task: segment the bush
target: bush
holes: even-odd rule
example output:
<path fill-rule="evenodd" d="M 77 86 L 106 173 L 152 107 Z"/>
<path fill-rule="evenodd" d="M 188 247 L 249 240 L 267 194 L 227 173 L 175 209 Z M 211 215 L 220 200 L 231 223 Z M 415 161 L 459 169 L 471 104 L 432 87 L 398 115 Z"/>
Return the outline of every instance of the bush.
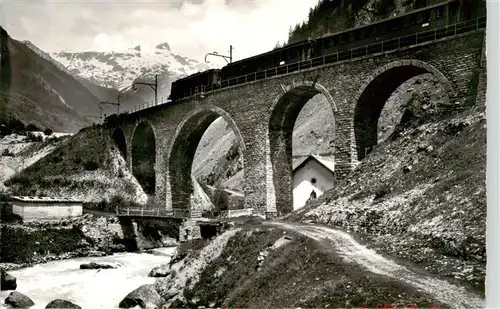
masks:
<path fill-rule="evenodd" d="M 8 123 L 7 127 L 8 126 L 12 131 L 12 132 L 19 133 L 23 133 L 27 130 L 25 130 L 25 126 L 23 122 L 17 119 L 11 119 Z"/>
<path fill-rule="evenodd" d="M 45 254 L 49 251 L 54 254 L 60 254 L 76 250 L 79 246 L 80 240 L 85 239 L 83 232 L 76 227 L 69 229 L 46 229 L 34 231 L 27 231 L 22 229 L 5 226 L 0 227 L 2 238 L 0 254 L 2 262 L 24 263 L 33 261 L 34 253 L 41 254 Z"/>
<path fill-rule="evenodd" d="M 223 189 L 219 187 L 215 190 L 214 194 L 213 201 L 215 207 L 215 211 L 217 212 L 224 211 L 229 209 L 229 198 L 228 193 L 223 190 Z"/>
<path fill-rule="evenodd" d="M 33 133 L 32 132 L 28 132 L 26 136 L 26 141 L 31 142 L 41 142 L 43 141 L 43 137 L 40 135 L 36 135 Z"/>
<path fill-rule="evenodd" d="M 10 197 L 9 195 L 2 193 L 0 193 L 0 222 L 13 223 L 21 223 L 23 222 L 22 217 L 12 212 L 12 205 L 13 204 L 9 203 Z"/>
<path fill-rule="evenodd" d="M 27 125 L 25 129 L 27 131 L 42 131 L 41 128 L 40 128 L 35 125 L 31 123 Z"/>
<path fill-rule="evenodd" d="M 84 168 L 85 170 L 90 171 L 96 170 L 100 167 L 99 166 L 96 162 L 92 161 L 86 161 L 84 164 Z"/>
<path fill-rule="evenodd" d="M 44 130 L 44 134 L 47 136 L 50 136 L 53 132 L 53 130 L 49 128 L 47 128 Z"/>
<path fill-rule="evenodd" d="M 85 208 L 108 212 L 115 212 L 116 208 L 122 209 L 127 207 L 134 208 L 139 206 L 134 202 L 125 200 L 124 198 L 118 195 L 116 195 L 111 198 L 109 202 L 105 200 L 103 200 L 97 203 L 90 203 L 84 206 L 87 207 Z"/>
<path fill-rule="evenodd" d="M 2 156 L 9 156 L 13 157 L 14 155 L 13 153 L 8 150 L 10 149 L 4 149 L 3 153 L 2 151 Z"/>
<path fill-rule="evenodd" d="M 24 134 L 26 130 L 26 128 L 23 122 L 18 119 L 12 117 L 8 120 L 3 120 L 0 124 L 0 135 L 5 136 L 5 135 L 9 135 L 13 133 Z"/>
<path fill-rule="evenodd" d="M 382 198 L 391 192 L 391 189 L 389 185 L 385 184 L 381 186 L 375 191 L 375 193 L 374 200 L 378 200 L 378 199 Z"/>

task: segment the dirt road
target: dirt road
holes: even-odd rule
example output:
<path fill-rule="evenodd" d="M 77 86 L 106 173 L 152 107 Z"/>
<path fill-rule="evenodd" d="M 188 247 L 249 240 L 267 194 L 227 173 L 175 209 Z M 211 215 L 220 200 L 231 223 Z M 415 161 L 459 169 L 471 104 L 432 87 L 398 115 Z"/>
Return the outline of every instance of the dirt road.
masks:
<path fill-rule="evenodd" d="M 289 223 L 273 222 L 268 224 L 269 225 L 291 230 L 322 243 L 330 250 L 334 250 L 336 254 L 341 256 L 350 263 L 355 263 L 364 267 L 371 272 L 392 277 L 411 285 L 418 289 L 426 292 L 453 308 L 459 309 L 484 308 L 485 304 L 484 298 L 479 295 L 473 294 L 469 292 L 462 287 L 451 284 L 446 281 L 419 274 L 386 258 L 381 255 L 357 242 L 352 236 L 345 232 L 323 226 Z"/>

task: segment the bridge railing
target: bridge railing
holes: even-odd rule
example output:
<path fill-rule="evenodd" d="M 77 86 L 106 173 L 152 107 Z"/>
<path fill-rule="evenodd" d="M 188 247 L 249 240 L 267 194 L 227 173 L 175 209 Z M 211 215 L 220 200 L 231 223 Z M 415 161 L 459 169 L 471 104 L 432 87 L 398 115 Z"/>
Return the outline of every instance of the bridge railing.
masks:
<path fill-rule="evenodd" d="M 146 209 L 137 207 L 139 208 L 116 208 L 115 212 L 118 216 L 151 217 L 165 217 L 178 218 L 197 217 L 201 217 L 201 212 L 182 208 L 164 209 L 156 208 L 158 209 Z"/>
<path fill-rule="evenodd" d="M 356 59 L 376 54 L 394 51 L 420 44 L 436 41 L 444 38 L 448 38 L 486 28 L 486 17 L 481 17 L 476 19 L 457 23 L 437 28 L 419 32 L 354 48 L 347 50 L 331 53 L 301 61 L 280 65 L 276 67 L 227 79 L 221 81 L 219 85 L 208 85 L 203 88 L 205 93 L 224 88 L 268 78 L 307 69 L 318 66 Z M 154 102 L 150 102 L 127 110 L 131 113 L 154 106 Z M 201 92 L 195 92 L 179 101 L 187 100 Z M 157 105 L 165 104 L 172 101 L 162 99 Z"/>
<path fill-rule="evenodd" d="M 220 86 L 206 86 L 206 92 L 213 90 L 250 82 L 315 67 L 338 62 L 357 59 L 375 54 L 388 52 L 420 44 L 434 41 L 463 34 L 485 28 L 486 26 L 486 17 L 481 17 L 474 20 L 465 21 L 450 25 L 411 34 L 361 46 L 342 51 L 338 51 L 302 61 L 285 64 L 272 68 L 236 77 L 221 81 Z"/>
<path fill-rule="evenodd" d="M 122 113 L 133 113 L 142 110 L 159 105 L 161 105 L 170 102 L 170 100 L 166 99 L 169 97 L 161 97 L 155 102 L 154 100 L 143 104 L 139 105 L 133 107 L 122 111 Z"/>

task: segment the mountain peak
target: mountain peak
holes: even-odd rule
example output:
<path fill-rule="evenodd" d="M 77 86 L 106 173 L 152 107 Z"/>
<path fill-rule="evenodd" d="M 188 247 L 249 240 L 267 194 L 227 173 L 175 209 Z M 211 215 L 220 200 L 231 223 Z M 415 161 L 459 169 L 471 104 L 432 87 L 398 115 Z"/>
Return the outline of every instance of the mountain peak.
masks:
<path fill-rule="evenodd" d="M 156 49 L 171 51 L 169 44 L 166 42 L 165 42 L 158 44 L 156 47 Z"/>
<path fill-rule="evenodd" d="M 59 62 L 75 75 L 86 79 L 105 87 L 112 87 L 118 89 L 125 89 L 129 87 L 136 78 L 141 77 L 142 79 L 153 78 L 155 74 L 162 76 L 167 76 L 170 81 L 196 72 L 205 70 L 209 68 L 206 64 L 193 59 L 181 56 L 171 51 L 168 42 L 164 42 L 156 45 L 156 48 L 152 49 L 153 45 L 138 45 L 134 47 L 128 47 L 126 51 L 120 52 L 116 51 L 106 52 L 85 52 L 63 53 L 53 53 L 51 56 Z M 167 89 L 171 86 L 168 84 Z"/>

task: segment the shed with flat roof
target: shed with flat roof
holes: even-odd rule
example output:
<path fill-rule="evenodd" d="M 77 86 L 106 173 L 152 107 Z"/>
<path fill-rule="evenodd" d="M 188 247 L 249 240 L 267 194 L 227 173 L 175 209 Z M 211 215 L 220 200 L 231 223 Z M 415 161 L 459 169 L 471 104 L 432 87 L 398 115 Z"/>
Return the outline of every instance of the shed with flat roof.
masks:
<path fill-rule="evenodd" d="M 73 217 L 77 217 L 83 215 L 83 201 L 70 198 L 52 197 L 15 196 L 12 199 L 12 212 L 21 216 L 24 221 L 47 219 L 56 219 Z"/>

